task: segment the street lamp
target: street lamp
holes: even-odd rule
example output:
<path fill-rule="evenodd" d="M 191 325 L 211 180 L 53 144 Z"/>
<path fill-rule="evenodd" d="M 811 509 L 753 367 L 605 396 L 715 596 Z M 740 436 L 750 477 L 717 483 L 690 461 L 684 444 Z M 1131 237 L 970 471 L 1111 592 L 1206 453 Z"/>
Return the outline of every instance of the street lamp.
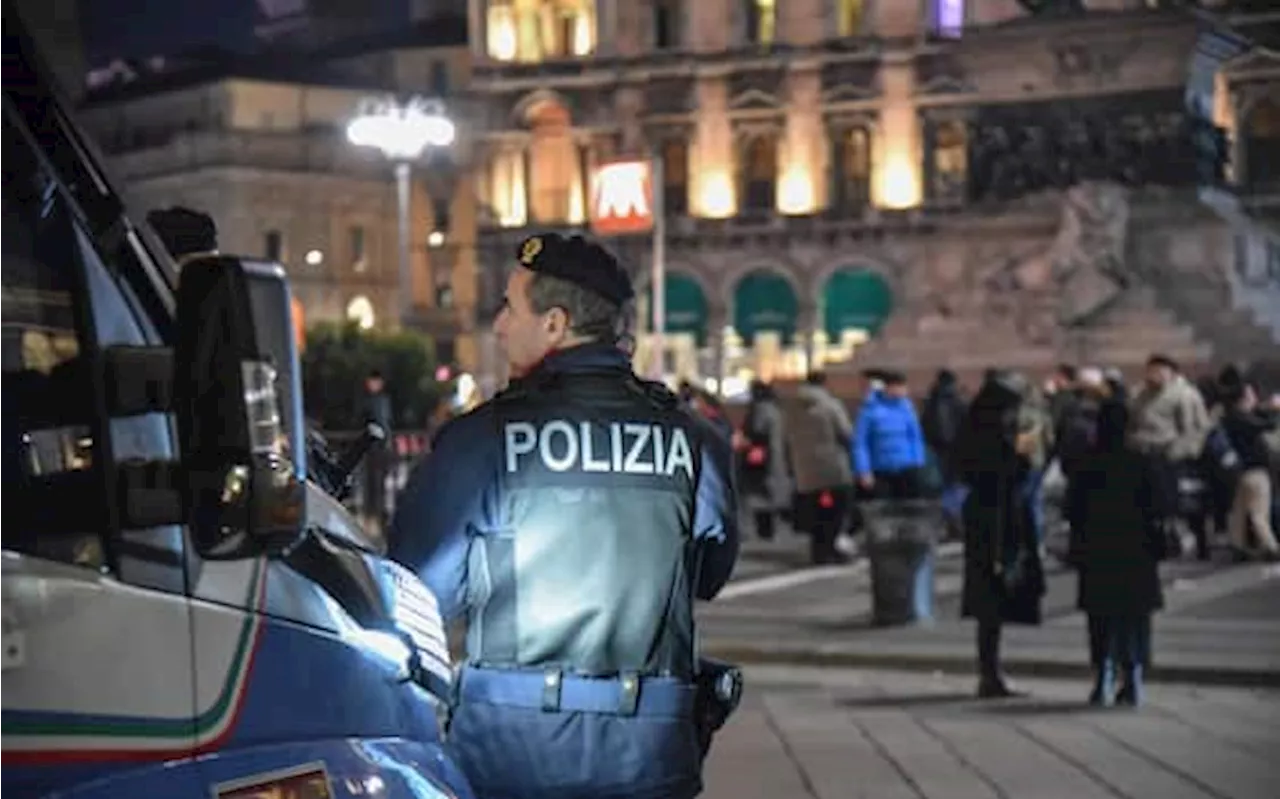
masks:
<path fill-rule="evenodd" d="M 402 323 L 407 321 L 413 306 L 409 216 L 411 164 L 429 148 L 442 148 L 452 145 L 456 134 L 455 124 L 445 115 L 442 103 L 415 97 L 402 104 L 391 98 L 373 98 L 363 101 L 355 118 L 347 126 L 347 138 L 353 145 L 376 148 L 394 163 L 397 186 L 400 314 Z"/>

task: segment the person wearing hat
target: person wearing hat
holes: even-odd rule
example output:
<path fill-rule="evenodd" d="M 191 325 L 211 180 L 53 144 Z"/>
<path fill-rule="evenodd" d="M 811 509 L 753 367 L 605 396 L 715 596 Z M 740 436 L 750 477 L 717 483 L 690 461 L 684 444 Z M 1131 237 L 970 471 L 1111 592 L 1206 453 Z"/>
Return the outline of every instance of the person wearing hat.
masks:
<path fill-rule="evenodd" d="M 1172 541 L 1181 542 L 1175 524 L 1181 512 L 1179 479 L 1182 474 L 1194 471 L 1196 461 L 1202 453 L 1212 425 L 1204 399 L 1197 388 L 1181 374 L 1178 364 L 1169 357 L 1154 353 L 1147 361 L 1145 382 L 1130 402 L 1129 446 L 1143 455 L 1153 475 L 1154 507 Z"/>
<path fill-rule="evenodd" d="M 638 379 L 620 345 L 634 291 L 615 256 L 585 237 L 543 234 L 521 242 L 494 328 L 513 375 L 507 390 L 440 429 L 429 457 L 416 468 L 399 500 L 388 538 L 390 556 L 419 574 L 437 595 L 444 619 L 467 621 L 467 645 L 449 725 L 451 748 L 479 795 L 498 797 L 692 797 L 701 791 L 701 765 L 711 729 L 726 719 L 737 690 L 724 690 L 724 705 L 708 711 L 706 685 L 741 686 L 735 670 L 711 670 L 695 651 L 694 599 L 712 599 L 729 578 L 738 552 L 731 443 L 687 410 L 666 387 Z"/>

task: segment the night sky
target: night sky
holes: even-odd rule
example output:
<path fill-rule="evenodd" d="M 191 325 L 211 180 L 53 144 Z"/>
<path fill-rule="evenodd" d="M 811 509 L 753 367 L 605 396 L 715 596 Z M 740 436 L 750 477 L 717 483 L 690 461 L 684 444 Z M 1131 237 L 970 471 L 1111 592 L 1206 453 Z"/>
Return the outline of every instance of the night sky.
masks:
<path fill-rule="evenodd" d="M 207 44 L 215 44 L 230 49 L 244 49 L 253 45 L 253 30 L 259 14 L 256 0 L 80 0 L 80 12 L 87 59 L 90 65 L 99 66 L 115 58 L 138 58 L 152 55 L 177 53 Z M 371 13 L 384 17 L 389 24 L 407 17 L 408 0 L 364 0 Z"/>

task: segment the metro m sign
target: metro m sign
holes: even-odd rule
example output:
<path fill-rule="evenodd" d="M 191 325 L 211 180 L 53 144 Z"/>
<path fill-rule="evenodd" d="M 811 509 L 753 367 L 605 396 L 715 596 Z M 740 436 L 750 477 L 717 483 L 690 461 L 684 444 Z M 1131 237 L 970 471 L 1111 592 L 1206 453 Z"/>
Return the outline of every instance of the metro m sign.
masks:
<path fill-rule="evenodd" d="M 603 164 L 597 170 L 593 178 L 590 224 L 594 233 L 605 235 L 648 232 L 653 227 L 653 190 L 650 164 L 643 160 L 627 160 Z"/>

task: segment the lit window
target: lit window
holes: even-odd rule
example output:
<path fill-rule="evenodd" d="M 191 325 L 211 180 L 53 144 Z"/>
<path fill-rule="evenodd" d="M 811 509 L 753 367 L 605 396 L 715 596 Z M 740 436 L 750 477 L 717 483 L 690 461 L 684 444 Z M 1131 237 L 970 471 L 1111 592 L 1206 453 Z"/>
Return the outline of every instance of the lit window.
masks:
<path fill-rule="evenodd" d="M 541 3 L 540 46 L 543 57 L 560 58 L 591 55 L 595 48 L 595 34 L 594 3 L 586 0 L 545 0 Z"/>
<path fill-rule="evenodd" d="M 495 59 L 507 61 L 514 60 L 517 55 L 517 35 L 514 10 L 509 3 L 491 3 L 488 9 L 487 30 L 487 42 L 489 55 Z"/>
<path fill-rule="evenodd" d="M 776 40 L 776 11 L 775 0 L 747 0 L 747 38 L 750 43 L 769 44 Z"/>
<path fill-rule="evenodd" d="M 933 25 L 934 31 L 937 35 L 949 38 L 957 38 L 961 36 L 964 26 L 966 13 L 965 0 L 933 0 Z"/>
<path fill-rule="evenodd" d="M 862 32 L 864 19 L 864 0 L 837 0 L 837 29 L 840 36 L 844 37 L 857 35 Z"/>
<path fill-rule="evenodd" d="M 492 0 L 487 11 L 487 50 L 490 56 L 498 60 L 536 62 L 549 58 L 581 57 L 591 55 L 596 49 L 596 16 L 594 0 L 534 0 L 517 4 L 511 0 Z"/>

